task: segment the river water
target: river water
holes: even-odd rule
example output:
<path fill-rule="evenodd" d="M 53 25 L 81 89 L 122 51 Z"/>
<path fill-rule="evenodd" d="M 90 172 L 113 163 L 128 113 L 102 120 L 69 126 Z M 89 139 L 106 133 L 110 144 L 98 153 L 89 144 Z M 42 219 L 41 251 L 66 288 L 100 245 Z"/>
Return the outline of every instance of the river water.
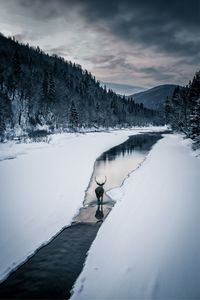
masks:
<path fill-rule="evenodd" d="M 32 257 L 9 276 L 0 286 L 0 298 L 25 299 L 68 299 L 74 283 L 81 271 L 89 249 L 102 223 L 112 209 L 115 203 L 105 192 L 109 190 L 121 186 L 128 175 L 139 167 L 146 157 L 151 148 L 162 136 L 160 133 L 147 133 L 130 136 L 126 142 L 112 148 L 101 155 L 95 162 L 93 173 L 90 179 L 83 203 L 83 205 L 78 214 L 74 219 L 72 225 L 63 229 L 56 237 L 46 245 L 40 248 Z M 96 184 L 95 177 L 98 182 L 103 182 L 107 178 L 104 189 L 103 205 L 98 205 L 95 193 Z"/>
<path fill-rule="evenodd" d="M 85 199 L 82 207 L 79 212 L 78 216 L 75 218 L 74 222 L 82 222 L 93 223 L 99 221 L 100 215 L 97 219 L 99 209 L 103 210 L 102 219 L 103 220 L 111 210 L 115 202 L 106 194 L 106 191 L 108 191 L 123 184 L 123 182 L 129 174 L 139 167 L 146 157 L 147 154 L 155 142 L 161 137 L 161 133 L 147 133 L 138 135 L 130 136 L 127 141 L 119 145 L 112 148 L 104 153 L 96 160 L 93 173 L 91 177 L 89 185 L 85 195 Z M 105 189 L 103 204 L 101 208 L 98 207 L 95 192 L 97 185 L 95 179 L 100 183 L 105 181 L 105 176 L 107 180 L 104 186 L 104 191 Z"/>

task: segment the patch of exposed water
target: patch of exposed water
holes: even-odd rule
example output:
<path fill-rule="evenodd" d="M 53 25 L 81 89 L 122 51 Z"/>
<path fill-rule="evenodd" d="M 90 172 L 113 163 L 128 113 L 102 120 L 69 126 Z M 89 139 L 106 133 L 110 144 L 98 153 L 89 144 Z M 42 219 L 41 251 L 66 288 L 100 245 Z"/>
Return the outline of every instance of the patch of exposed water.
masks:
<path fill-rule="evenodd" d="M 83 223 L 93 223 L 103 221 L 113 207 L 115 203 L 105 192 L 114 188 L 121 186 L 129 174 L 138 168 L 145 158 L 152 146 L 157 140 L 161 138 L 161 134 L 157 133 L 147 133 L 138 135 L 130 136 L 128 140 L 120 145 L 116 146 L 105 152 L 96 160 L 94 167 L 93 173 L 91 177 L 89 185 L 85 195 L 85 199 L 83 205 L 78 214 L 74 219 L 74 223 L 80 222 Z M 103 205 L 98 205 L 98 204 L 95 192 L 97 185 L 95 178 L 99 182 L 103 182 L 106 176 L 107 180 L 104 186 L 104 190 Z"/>
<path fill-rule="evenodd" d="M 128 175 L 137 168 L 143 161 L 153 145 L 161 138 L 161 134 L 157 133 L 149 133 L 132 136 L 124 143 L 115 147 L 104 153 L 96 160 L 88 188 L 86 192 L 83 205 L 71 226 L 65 228 L 45 246 L 40 248 L 32 257 L 9 276 L 0 286 L 0 298 L 9 299 L 68 299 L 71 294 L 71 290 L 82 269 L 88 251 L 91 245 L 94 240 L 102 222 L 111 210 L 115 202 L 105 193 L 110 189 L 121 186 Z M 95 193 L 96 184 L 95 177 L 99 181 L 104 181 L 106 176 L 107 180 L 104 186 L 105 191 L 102 205 L 98 205 Z"/>

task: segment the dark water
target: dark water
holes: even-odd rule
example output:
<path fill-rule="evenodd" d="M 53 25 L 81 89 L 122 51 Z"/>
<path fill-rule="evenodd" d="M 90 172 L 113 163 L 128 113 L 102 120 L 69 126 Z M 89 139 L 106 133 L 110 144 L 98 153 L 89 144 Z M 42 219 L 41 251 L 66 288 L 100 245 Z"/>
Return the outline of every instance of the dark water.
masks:
<path fill-rule="evenodd" d="M 104 196 L 103 205 L 98 205 L 94 191 L 97 186 L 95 180 L 95 176 L 98 181 L 103 181 L 107 176 L 107 181 L 104 187 L 105 191 L 121 185 L 126 177 L 142 163 L 151 148 L 161 137 L 161 133 L 149 133 L 139 135 L 131 136 L 127 141 L 120 145 L 115 147 L 104 153 L 96 160 L 93 173 L 85 196 L 83 206 L 80 210 L 79 214 L 75 217 L 72 225 L 64 229 L 48 244 L 37 251 L 31 258 L 8 277 L 0 286 L 0 298 L 15 299 L 68 299 L 70 296 L 70 292 L 76 279 L 81 271 L 89 249 L 103 221 L 114 206 L 114 202 L 105 192 Z"/>

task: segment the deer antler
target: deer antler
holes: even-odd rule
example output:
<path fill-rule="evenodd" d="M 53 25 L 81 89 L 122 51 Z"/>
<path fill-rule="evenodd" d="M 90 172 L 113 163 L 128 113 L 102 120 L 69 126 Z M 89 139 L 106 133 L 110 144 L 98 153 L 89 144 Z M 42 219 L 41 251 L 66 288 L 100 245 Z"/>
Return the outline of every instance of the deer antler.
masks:
<path fill-rule="evenodd" d="M 100 183 L 98 183 L 96 178 L 95 176 L 95 180 L 98 185 L 100 185 Z"/>
<path fill-rule="evenodd" d="M 103 183 L 99 183 L 96 178 L 95 176 L 95 179 L 96 183 L 101 186 L 105 184 L 107 180 L 107 177 L 105 175 L 105 181 Z"/>
<path fill-rule="evenodd" d="M 103 184 L 105 184 L 107 180 L 107 177 L 105 175 L 105 180 Z"/>

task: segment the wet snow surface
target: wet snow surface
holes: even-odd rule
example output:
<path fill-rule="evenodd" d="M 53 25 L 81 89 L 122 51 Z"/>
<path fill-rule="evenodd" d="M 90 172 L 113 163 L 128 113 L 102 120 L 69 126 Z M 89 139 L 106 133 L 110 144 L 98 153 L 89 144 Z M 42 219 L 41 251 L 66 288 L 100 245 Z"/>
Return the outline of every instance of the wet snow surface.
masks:
<path fill-rule="evenodd" d="M 101 178 L 102 174 L 107 176 L 107 181 L 105 187 L 105 191 L 112 189 L 114 187 L 121 186 L 126 177 L 144 161 L 145 157 L 152 146 L 162 135 L 158 133 L 147 133 L 149 134 L 134 135 L 121 145 L 113 147 L 108 151 L 103 153 L 96 161 L 91 179 L 85 195 L 85 200 L 82 208 L 74 219 L 73 225 L 66 228 L 59 234 L 47 245 L 43 247 L 31 258 L 7 279 L 0 287 L 0 296 L 6 298 L 68 298 L 70 295 L 70 291 L 77 277 L 81 271 L 88 250 L 97 233 L 101 224 L 99 221 L 103 221 L 114 205 L 114 201 L 109 196 L 105 195 L 103 206 L 100 208 L 97 203 L 94 191 L 96 187 L 94 177 Z"/>

